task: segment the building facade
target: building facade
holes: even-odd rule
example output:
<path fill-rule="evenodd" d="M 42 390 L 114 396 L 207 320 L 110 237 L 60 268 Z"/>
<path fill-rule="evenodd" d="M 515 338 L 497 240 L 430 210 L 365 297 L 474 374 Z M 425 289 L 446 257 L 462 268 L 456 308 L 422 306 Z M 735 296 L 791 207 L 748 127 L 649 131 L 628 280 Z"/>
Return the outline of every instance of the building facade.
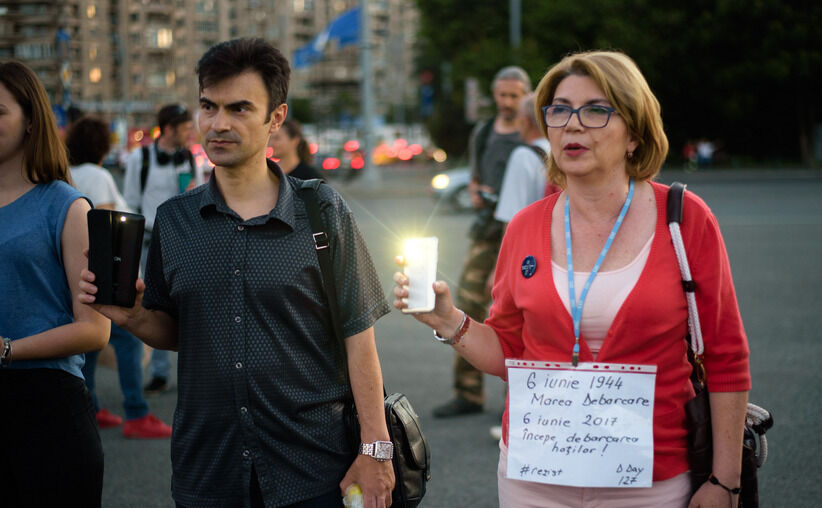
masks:
<path fill-rule="evenodd" d="M 289 59 L 295 50 L 311 41 L 331 21 L 344 12 L 360 5 L 356 0 L 0 0 L 0 58 L 15 58 L 25 61 L 38 73 L 58 111 L 72 105 L 110 119 L 120 119 L 131 126 L 152 126 L 157 108 L 166 103 L 179 102 L 191 108 L 196 106 L 197 94 L 196 63 L 205 50 L 219 41 L 242 36 L 262 37 L 277 45 Z M 416 101 L 417 86 L 413 67 L 417 16 L 412 0 L 370 0 L 373 79 L 377 116 L 397 118 L 397 113 Z M 290 97 L 307 102 L 314 116 L 335 121 L 359 114 L 359 47 L 354 45 L 343 48 L 328 47 L 322 59 L 307 69 L 293 70 Z"/>

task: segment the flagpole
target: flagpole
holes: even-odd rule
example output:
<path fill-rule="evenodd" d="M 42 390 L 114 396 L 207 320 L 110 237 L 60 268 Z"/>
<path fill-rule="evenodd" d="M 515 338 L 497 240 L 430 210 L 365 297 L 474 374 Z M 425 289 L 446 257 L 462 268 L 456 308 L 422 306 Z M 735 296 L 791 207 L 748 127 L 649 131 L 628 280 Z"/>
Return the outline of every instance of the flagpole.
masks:
<path fill-rule="evenodd" d="M 360 49 L 361 91 L 361 108 L 363 155 L 365 164 L 362 170 L 362 180 L 370 184 L 379 182 L 380 176 L 373 164 L 371 156 L 374 146 L 374 136 L 373 129 L 374 115 L 373 76 L 371 58 L 371 32 L 370 23 L 369 0 L 360 0 Z"/>

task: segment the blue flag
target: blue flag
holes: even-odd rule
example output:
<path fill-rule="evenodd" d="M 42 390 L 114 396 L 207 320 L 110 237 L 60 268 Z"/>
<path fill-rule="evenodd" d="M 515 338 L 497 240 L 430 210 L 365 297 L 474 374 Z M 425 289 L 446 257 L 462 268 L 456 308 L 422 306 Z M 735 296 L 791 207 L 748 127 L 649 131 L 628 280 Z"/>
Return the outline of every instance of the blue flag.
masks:
<path fill-rule="evenodd" d="M 356 7 L 342 14 L 330 22 L 325 29 L 307 44 L 295 50 L 292 63 L 295 69 L 308 67 L 322 58 L 325 48 L 329 42 L 335 42 L 339 48 L 358 43 L 360 39 L 360 8 Z"/>

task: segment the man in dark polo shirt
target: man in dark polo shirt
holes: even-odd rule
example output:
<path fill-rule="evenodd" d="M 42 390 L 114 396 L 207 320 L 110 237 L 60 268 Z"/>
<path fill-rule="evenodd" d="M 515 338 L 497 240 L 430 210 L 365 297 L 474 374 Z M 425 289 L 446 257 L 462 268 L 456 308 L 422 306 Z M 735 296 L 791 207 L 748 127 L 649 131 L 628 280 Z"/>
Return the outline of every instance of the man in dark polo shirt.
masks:
<path fill-rule="evenodd" d="M 335 191 L 322 185 L 318 196 L 331 244 L 346 351 L 335 341 L 305 206 L 295 191 L 296 182 L 265 158 L 269 135 L 280 127 L 286 116 L 289 65 L 279 51 L 261 39 L 240 39 L 218 44 L 207 51 L 198 64 L 200 91 L 199 127 L 209 159 L 216 165 L 210 183 L 171 199 L 157 209 L 144 286 L 139 280 L 137 304 L 131 309 L 96 305 L 102 312 L 155 348 L 178 350 L 178 397 L 172 441 L 172 494 L 179 507 L 285 506 L 304 507 L 341 506 L 341 493 L 351 482 L 360 484 L 368 507 L 390 505 L 394 476 L 386 445 L 364 446 L 371 454 L 356 454 L 360 444 L 389 441 L 383 410 L 382 377 L 374 339 L 373 322 L 389 311 L 376 272 L 348 207 Z M 359 441 L 348 433 L 346 403 L 353 393 L 360 425 Z M 93 275 L 84 270 L 81 301 L 93 303 Z M 350 389 L 340 365 L 345 354 L 348 362 Z"/>

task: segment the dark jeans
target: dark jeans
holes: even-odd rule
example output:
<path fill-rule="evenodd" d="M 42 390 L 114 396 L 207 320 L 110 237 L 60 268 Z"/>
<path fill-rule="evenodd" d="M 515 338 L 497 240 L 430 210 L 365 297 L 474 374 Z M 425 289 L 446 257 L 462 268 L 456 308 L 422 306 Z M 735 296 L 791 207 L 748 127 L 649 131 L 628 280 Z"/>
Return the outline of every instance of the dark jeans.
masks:
<path fill-rule="evenodd" d="M 103 452 L 95 417 L 93 403 L 83 380 L 61 370 L 53 369 L 0 369 L 0 404 L 4 439 L 0 449 L 0 469 L 3 473 L 0 492 L 0 505 L 12 507 L 100 507 L 103 476 Z"/>
<path fill-rule="evenodd" d="M 142 379 L 142 365 L 143 343 L 129 332 L 112 323 L 109 343 L 113 346 L 116 356 L 120 386 L 124 399 L 123 404 L 126 420 L 141 418 L 149 413 L 148 405 L 143 394 Z M 95 393 L 95 374 L 99 352 L 86 353 L 86 362 L 82 370 L 96 410 L 100 409 Z"/>

